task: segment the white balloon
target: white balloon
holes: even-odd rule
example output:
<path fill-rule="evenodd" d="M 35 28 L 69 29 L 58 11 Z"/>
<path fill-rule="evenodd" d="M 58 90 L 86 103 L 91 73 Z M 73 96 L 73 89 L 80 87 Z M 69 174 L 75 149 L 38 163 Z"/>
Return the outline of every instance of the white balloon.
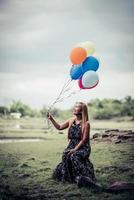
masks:
<path fill-rule="evenodd" d="M 99 81 L 99 77 L 97 73 L 97 72 L 91 70 L 86 72 L 85 72 L 82 78 L 82 83 L 83 87 L 87 88 L 91 88 L 95 86 L 98 82 Z"/>

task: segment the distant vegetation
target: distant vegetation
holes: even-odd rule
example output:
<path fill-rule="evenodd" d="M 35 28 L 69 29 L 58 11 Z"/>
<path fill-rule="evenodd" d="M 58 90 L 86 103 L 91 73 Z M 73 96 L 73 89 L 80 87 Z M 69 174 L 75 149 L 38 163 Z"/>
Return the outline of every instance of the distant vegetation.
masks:
<path fill-rule="evenodd" d="M 134 98 L 133 98 L 130 96 L 126 96 L 126 97 L 120 100 L 116 99 L 106 99 L 106 98 L 101 100 L 97 98 L 98 99 L 94 99 L 89 102 L 88 103 L 88 107 L 90 118 L 101 120 L 102 119 L 110 119 L 120 117 L 130 117 L 133 121 L 134 119 Z M 21 101 L 19 100 L 17 101 L 13 100 L 9 107 L 4 106 L 0 106 L 0 115 L 3 116 L 8 116 L 11 114 L 9 113 L 17 112 L 21 113 L 22 117 L 28 116 L 31 117 L 45 117 L 46 115 L 47 107 L 45 106 L 41 107 L 43 108 L 39 110 L 35 109 L 33 109 L 29 106 L 25 104 Z M 72 108 L 67 110 L 62 110 L 55 108 L 52 110 L 52 114 L 56 117 L 65 119 L 71 116 L 72 114 Z"/>
<path fill-rule="evenodd" d="M 114 99 L 106 99 L 100 100 L 98 99 L 92 100 L 88 103 L 89 111 L 94 119 L 110 119 L 116 117 L 123 117 L 127 116 L 132 118 L 134 121 L 134 98 L 133 98 L 130 96 L 126 96 L 125 98 L 120 100 Z"/>

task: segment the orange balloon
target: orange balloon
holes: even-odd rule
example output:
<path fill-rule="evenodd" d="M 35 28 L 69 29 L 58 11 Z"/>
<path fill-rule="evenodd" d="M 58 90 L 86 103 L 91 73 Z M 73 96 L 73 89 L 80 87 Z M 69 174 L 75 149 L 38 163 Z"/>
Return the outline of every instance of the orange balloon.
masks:
<path fill-rule="evenodd" d="M 81 47 L 74 47 L 76 48 L 72 49 L 70 56 L 70 58 L 71 62 L 75 65 L 82 63 L 86 58 L 87 57 L 87 53 L 85 49 Z"/>

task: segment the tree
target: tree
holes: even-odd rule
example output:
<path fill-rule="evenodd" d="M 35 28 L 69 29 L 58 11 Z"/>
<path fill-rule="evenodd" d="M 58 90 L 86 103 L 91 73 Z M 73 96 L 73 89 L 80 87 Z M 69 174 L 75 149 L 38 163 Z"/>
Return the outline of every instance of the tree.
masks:
<path fill-rule="evenodd" d="M 10 107 L 10 112 L 18 112 L 22 114 L 22 116 L 27 116 L 25 115 L 33 116 L 33 112 L 31 108 L 27 105 L 23 103 L 19 100 L 17 101 L 13 100 L 13 101 Z"/>
<path fill-rule="evenodd" d="M 5 117 L 8 113 L 9 115 L 9 111 L 8 108 L 4 106 L 0 106 L 0 115 L 5 115 Z"/>

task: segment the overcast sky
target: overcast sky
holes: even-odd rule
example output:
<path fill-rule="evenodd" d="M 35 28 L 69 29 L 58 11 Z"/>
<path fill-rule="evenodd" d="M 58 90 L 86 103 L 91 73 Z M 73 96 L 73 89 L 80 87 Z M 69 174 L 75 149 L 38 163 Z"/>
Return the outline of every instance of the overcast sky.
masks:
<path fill-rule="evenodd" d="M 96 88 L 89 90 L 84 90 L 73 96 L 58 104 L 57 107 L 66 108 L 72 106 L 75 101 L 82 101 L 87 102 L 94 98 L 116 98 L 120 99 L 128 95 L 134 96 L 134 57 L 133 53 L 134 49 L 134 0 L 46 0 L 0 0 L 0 105 L 8 105 L 14 99 L 20 99 L 25 103 L 37 108 L 41 108 L 45 104 L 49 106 L 55 99 L 63 85 L 64 81 L 69 75 L 69 71 L 71 67 L 71 63 L 69 57 L 70 52 L 74 45 L 88 40 L 94 42 L 96 49 L 96 54 L 100 60 L 100 67 L 98 71 L 100 82 Z M 75 88 L 78 82 L 74 80 L 73 87 Z"/>

